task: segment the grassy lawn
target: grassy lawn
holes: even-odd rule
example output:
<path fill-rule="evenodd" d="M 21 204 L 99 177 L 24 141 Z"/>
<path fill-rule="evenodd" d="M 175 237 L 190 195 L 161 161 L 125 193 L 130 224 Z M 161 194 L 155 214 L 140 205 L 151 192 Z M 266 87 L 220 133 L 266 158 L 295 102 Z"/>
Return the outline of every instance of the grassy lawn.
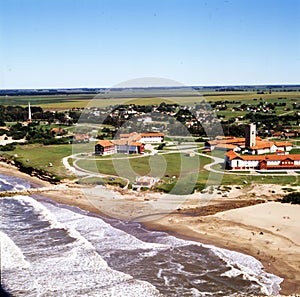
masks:
<path fill-rule="evenodd" d="M 295 148 L 291 150 L 290 153 L 291 154 L 300 154 L 300 148 Z"/>
<path fill-rule="evenodd" d="M 0 155 L 7 155 L 11 157 L 17 155 L 16 159 L 20 161 L 24 164 L 27 164 L 33 167 L 38 169 L 42 169 L 54 174 L 60 177 L 64 177 L 69 176 L 69 174 L 63 165 L 62 158 L 72 154 L 72 144 L 58 145 L 51 145 L 45 146 L 41 144 L 31 144 L 29 145 L 18 145 L 14 151 L 4 152 L 0 151 Z M 53 165 L 51 168 L 48 163 L 52 163 Z M 84 146 L 84 144 L 81 145 Z"/>
<path fill-rule="evenodd" d="M 218 157 L 224 159 L 225 154 L 227 153 L 226 151 L 218 150 L 214 150 L 211 152 L 206 153 L 206 154 L 214 157 Z M 199 150 L 199 153 L 203 152 L 201 151 L 203 150 Z"/>
<path fill-rule="evenodd" d="M 184 176 L 191 174 L 198 174 L 199 171 L 203 166 L 211 161 L 209 158 L 196 156 L 192 157 L 186 157 L 184 154 L 178 153 L 170 154 L 149 156 L 141 158 L 131 158 L 119 160 L 103 160 L 99 161 L 89 160 L 78 160 L 77 165 L 85 169 L 98 172 L 105 174 L 124 176 L 132 180 L 138 175 L 147 175 L 155 177 L 160 176 L 170 177 L 174 176 L 179 177 L 179 175 Z"/>

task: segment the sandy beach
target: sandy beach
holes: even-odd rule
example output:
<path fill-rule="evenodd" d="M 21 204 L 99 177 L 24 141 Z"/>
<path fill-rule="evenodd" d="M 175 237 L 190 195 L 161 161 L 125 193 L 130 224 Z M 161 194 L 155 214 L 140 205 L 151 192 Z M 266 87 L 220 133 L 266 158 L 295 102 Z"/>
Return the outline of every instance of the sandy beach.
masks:
<path fill-rule="evenodd" d="M 299 230 L 300 222 L 300 205 L 283 204 L 273 201 L 285 194 L 280 185 L 253 185 L 246 188 L 234 187 L 224 196 L 221 192 L 215 193 L 214 198 L 204 203 L 200 202 L 201 194 L 197 193 L 183 198 L 173 197 L 172 203 L 165 203 L 170 197 L 164 194 L 147 192 L 134 193 L 128 190 L 126 192 L 118 191 L 112 188 L 96 187 L 82 187 L 72 182 L 66 182 L 67 188 L 59 192 L 51 191 L 42 195 L 61 203 L 72 205 L 103 215 L 129 220 L 142 221 L 149 229 L 163 230 L 182 238 L 189 239 L 248 254 L 253 256 L 262 262 L 266 271 L 284 278 L 281 288 L 281 294 L 293 294 L 300 293 L 300 234 Z M 40 180 L 18 171 L 15 167 L 0 162 L 0 173 L 27 179 L 34 186 L 51 186 L 48 182 Z"/>

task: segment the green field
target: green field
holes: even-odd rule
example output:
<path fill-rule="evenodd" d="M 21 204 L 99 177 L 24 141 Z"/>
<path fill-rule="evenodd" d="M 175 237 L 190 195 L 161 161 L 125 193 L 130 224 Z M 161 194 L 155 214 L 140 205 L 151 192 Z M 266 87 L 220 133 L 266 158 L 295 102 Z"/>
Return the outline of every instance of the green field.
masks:
<path fill-rule="evenodd" d="M 68 109 L 74 107 L 80 107 L 84 108 L 90 100 L 94 98 L 94 95 L 77 94 L 79 95 L 60 95 L 38 96 L 0 96 L 0 105 L 14 105 L 27 106 L 30 100 L 31 106 L 40 106 L 45 109 L 50 108 L 64 109 Z"/>
<path fill-rule="evenodd" d="M 0 155 L 7 156 L 11 158 L 14 158 L 19 161 L 26 165 L 31 166 L 35 168 L 44 170 L 62 178 L 71 176 L 64 167 L 62 162 L 62 158 L 72 154 L 72 144 L 62 145 L 49 145 L 45 146 L 41 144 L 31 144 L 29 145 L 18 145 L 14 151 L 2 152 L 0 150 Z M 53 166 L 49 167 L 49 163 L 52 163 Z M 84 149 L 85 144 L 80 145 Z"/>
<path fill-rule="evenodd" d="M 155 187 L 156 190 L 169 192 L 173 189 L 175 194 L 189 194 L 195 187 L 199 188 L 198 179 L 201 174 L 202 176 L 203 166 L 211 162 L 210 158 L 200 156 L 188 157 L 181 153 L 172 153 L 170 154 L 150 156 L 139 158 L 135 158 L 129 157 L 128 159 L 116 160 L 108 160 L 102 159 L 101 161 L 87 160 L 80 160 L 76 162 L 78 166 L 87 170 L 103 174 L 123 176 L 129 179 L 132 184 L 135 180 L 136 176 L 146 176 L 161 177 L 160 182 Z"/>
<path fill-rule="evenodd" d="M 110 175 L 119 175 L 130 178 L 133 181 L 137 175 L 161 176 L 163 171 L 163 176 L 174 176 L 178 177 L 181 173 L 181 176 L 186 176 L 190 174 L 197 174 L 200 168 L 209 163 L 211 159 L 204 157 L 187 157 L 183 154 L 179 153 L 173 153 L 171 154 L 149 156 L 141 158 L 134 158 L 130 157 L 125 159 L 115 160 L 109 160 L 101 159 L 101 161 L 87 160 L 80 160 L 76 163 L 80 167 L 92 171 Z"/>
<path fill-rule="evenodd" d="M 271 102 L 285 102 L 288 104 L 285 106 L 291 108 L 291 103 L 300 100 L 300 91 L 284 92 L 275 92 L 263 94 L 259 94 L 255 91 L 216 92 L 212 91 L 199 92 L 195 91 L 182 91 L 164 93 L 146 91 L 135 94 L 123 92 L 108 94 L 109 95 L 101 94 L 83 94 L 40 96 L 0 96 L 0 105 L 17 105 L 26 106 L 30 100 L 32 106 L 40 106 L 46 110 L 64 110 L 74 108 L 84 108 L 87 106 L 96 106 L 102 108 L 122 104 L 151 105 L 159 104 L 162 102 L 192 105 L 202 102 L 204 99 L 206 102 L 225 101 L 241 101 L 246 104 L 258 104 L 261 97 L 264 101 Z M 284 107 L 277 107 L 277 113 L 280 114 L 285 113 Z M 230 111 L 221 111 L 217 113 L 227 116 Z M 243 115 L 243 112 L 235 112 L 235 116 Z M 228 106 L 233 106 L 232 104 L 228 104 Z"/>

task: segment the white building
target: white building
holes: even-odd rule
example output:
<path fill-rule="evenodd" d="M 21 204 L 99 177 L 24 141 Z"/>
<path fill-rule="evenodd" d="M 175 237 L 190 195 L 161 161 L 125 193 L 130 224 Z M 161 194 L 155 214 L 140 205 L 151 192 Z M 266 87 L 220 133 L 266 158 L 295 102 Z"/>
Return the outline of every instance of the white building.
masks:
<path fill-rule="evenodd" d="M 163 143 L 164 141 L 164 134 L 162 133 L 142 133 L 141 135 L 141 139 L 139 141 L 143 143 Z"/>
<path fill-rule="evenodd" d="M 240 155 L 233 151 L 229 151 L 229 152 L 225 154 L 226 169 L 240 170 L 244 170 L 257 169 L 261 170 L 276 169 L 285 169 L 300 170 L 300 154 L 284 154 L 262 155 Z"/>

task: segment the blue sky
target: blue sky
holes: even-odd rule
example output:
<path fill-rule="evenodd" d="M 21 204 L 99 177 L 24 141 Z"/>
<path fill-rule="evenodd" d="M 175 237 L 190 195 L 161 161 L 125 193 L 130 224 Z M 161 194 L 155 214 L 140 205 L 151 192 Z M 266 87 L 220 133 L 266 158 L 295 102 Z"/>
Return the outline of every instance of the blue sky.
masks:
<path fill-rule="evenodd" d="M 144 77 L 159 77 L 171 79 L 186 85 L 277 84 L 291 84 L 300 83 L 300 0 L 173 0 L 0 0 L 0 88 L 46 88 L 69 87 L 110 87 L 127 80 Z"/>

